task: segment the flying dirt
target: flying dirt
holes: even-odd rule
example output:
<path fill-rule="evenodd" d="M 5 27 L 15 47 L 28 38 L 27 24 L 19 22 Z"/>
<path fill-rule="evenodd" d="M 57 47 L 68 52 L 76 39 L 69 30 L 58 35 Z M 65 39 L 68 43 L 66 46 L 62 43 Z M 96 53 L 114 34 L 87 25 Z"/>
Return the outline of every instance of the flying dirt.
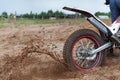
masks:
<path fill-rule="evenodd" d="M 97 33 L 97 30 L 90 25 L 87 21 L 83 20 L 84 21 L 76 22 L 59 23 L 51 24 L 38 24 L 26 26 L 13 27 L 16 26 L 13 24 L 8 27 L 2 28 L 0 30 L 0 80 L 120 80 L 120 63 L 118 62 L 120 59 L 120 58 L 116 58 L 106 57 L 107 58 L 103 66 L 97 67 L 96 69 L 88 71 L 73 71 L 68 67 L 63 58 L 63 47 L 66 40 L 69 36 L 70 34 L 79 29 L 85 28 L 89 28 L 96 31 Z M 104 20 L 105 23 L 110 24 L 110 20 Z M 119 49 L 117 49 L 114 51 L 118 53 L 120 52 Z"/>

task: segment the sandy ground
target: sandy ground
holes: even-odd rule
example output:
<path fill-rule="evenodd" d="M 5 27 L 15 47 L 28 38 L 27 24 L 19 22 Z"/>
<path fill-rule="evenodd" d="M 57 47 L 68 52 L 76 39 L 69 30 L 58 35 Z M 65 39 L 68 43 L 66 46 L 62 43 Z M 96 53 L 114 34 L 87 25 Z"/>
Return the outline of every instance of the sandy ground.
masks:
<path fill-rule="evenodd" d="M 120 57 L 116 58 L 107 57 L 105 63 L 102 67 L 98 67 L 93 70 L 87 71 L 71 71 L 67 68 L 65 66 L 62 53 L 64 44 L 69 35 L 76 30 L 83 28 L 88 28 L 96 31 L 97 33 L 97 30 L 91 26 L 88 22 L 84 21 L 83 21 L 79 23 L 62 23 L 50 24 L 40 25 L 20 26 L 16 28 L 15 28 L 13 24 L 8 27 L 0 29 L 0 80 L 120 80 L 120 65 L 119 60 L 120 62 Z M 110 21 L 104 21 L 108 24 L 110 24 Z M 120 53 L 118 48 L 115 52 Z"/>

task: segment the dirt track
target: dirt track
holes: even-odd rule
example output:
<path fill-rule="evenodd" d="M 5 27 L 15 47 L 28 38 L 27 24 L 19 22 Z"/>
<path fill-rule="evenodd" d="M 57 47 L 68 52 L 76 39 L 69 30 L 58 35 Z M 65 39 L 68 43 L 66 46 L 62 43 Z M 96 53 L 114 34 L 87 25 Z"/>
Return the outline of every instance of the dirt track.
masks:
<path fill-rule="evenodd" d="M 106 62 L 105 63 L 102 67 L 98 67 L 93 70 L 89 71 L 79 71 L 75 72 L 71 71 L 65 67 L 64 61 L 62 56 L 62 52 L 65 40 L 66 40 L 71 33 L 78 29 L 85 28 L 87 28 L 95 30 L 88 22 L 84 21 L 83 21 L 79 23 L 60 23 L 52 24 L 40 25 L 20 26 L 17 28 L 13 27 L 16 25 L 10 25 L 9 27 L 3 28 L 0 29 L 0 76 L 0 80 L 120 80 L 120 62 L 119 64 L 120 58 L 107 58 Z M 106 23 L 110 24 L 110 21 L 106 21 Z M 119 53 L 120 53 L 119 50 L 115 50 Z"/>

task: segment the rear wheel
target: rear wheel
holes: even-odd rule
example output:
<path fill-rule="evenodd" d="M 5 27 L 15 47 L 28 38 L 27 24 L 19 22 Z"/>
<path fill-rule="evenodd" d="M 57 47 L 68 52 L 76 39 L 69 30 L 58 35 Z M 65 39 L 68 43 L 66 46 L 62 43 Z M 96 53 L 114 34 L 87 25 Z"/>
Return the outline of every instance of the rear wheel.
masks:
<path fill-rule="evenodd" d="M 64 46 L 63 55 L 63 56 L 65 60 L 68 64 L 73 70 L 91 69 L 92 69 L 101 64 L 102 61 L 104 56 L 104 52 L 102 51 L 96 54 L 91 54 L 87 53 L 90 52 L 90 51 L 95 49 L 99 47 L 103 44 L 103 41 L 98 34 L 91 30 L 87 29 L 83 29 L 81 30 L 75 31 L 67 40 Z"/>

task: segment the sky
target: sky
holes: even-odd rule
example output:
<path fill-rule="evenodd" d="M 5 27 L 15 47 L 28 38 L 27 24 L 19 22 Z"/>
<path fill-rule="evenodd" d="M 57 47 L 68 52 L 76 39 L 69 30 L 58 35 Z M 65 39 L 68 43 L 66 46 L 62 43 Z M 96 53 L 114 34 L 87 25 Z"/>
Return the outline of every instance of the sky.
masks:
<path fill-rule="evenodd" d="M 47 12 L 49 10 L 57 11 L 57 10 L 61 11 L 65 13 L 71 13 L 73 12 L 63 10 L 62 8 L 65 6 L 72 7 L 70 8 L 75 8 L 87 11 L 92 13 L 93 14 L 98 11 L 103 12 L 109 12 L 110 10 L 109 11 L 109 6 L 104 5 L 105 0 L 1 0 L 0 3 L 0 13 L 1 15 L 3 11 L 4 13 L 4 11 L 8 13 L 8 14 L 17 12 L 17 14 L 31 13 L 29 12 L 32 11 L 34 13 L 41 13 L 42 11 Z"/>

